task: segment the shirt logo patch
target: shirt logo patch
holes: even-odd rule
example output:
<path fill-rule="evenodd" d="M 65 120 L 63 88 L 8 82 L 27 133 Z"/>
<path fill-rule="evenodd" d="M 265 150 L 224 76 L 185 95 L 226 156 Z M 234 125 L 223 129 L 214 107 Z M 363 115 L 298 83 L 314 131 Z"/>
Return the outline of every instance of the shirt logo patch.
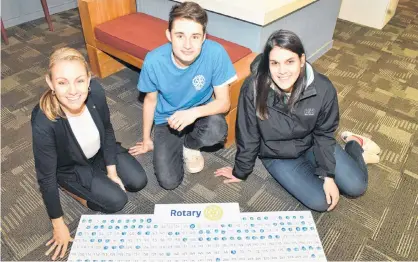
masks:
<path fill-rule="evenodd" d="M 194 77 L 192 81 L 193 85 L 197 91 L 198 90 L 199 90 L 203 88 L 205 84 L 205 79 L 203 75 L 198 75 Z"/>
<path fill-rule="evenodd" d="M 304 109 L 304 115 L 307 116 L 311 116 L 315 115 L 315 109 L 313 108 L 306 108 L 308 109 Z"/>

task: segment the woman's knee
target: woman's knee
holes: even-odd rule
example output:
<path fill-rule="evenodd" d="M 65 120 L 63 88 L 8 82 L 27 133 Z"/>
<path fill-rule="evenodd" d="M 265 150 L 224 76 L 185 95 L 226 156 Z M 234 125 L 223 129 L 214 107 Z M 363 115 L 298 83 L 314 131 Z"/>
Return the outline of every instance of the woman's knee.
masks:
<path fill-rule="evenodd" d="M 135 160 L 136 164 L 137 165 L 133 165 L 130 173 L 126 180 L 125 187 L 129 192 L 137 192 L 143 189 L 146 185 L 148 181 L 146 174 L 144 170 L 140 164 Z"/>
<path fill-rule="evenodd" d="M 121 190 L 117 191 L 119 192 L 112 192 L 107 200 L 104 204 L 102 212 L 107 213 L 114 213 L 120 211 L 120 209 L 121 211 L 128 201 L 128 197 L 127 197 L 126 193 Z"/>
<path fill-rule="evenodd" d="M 104 213 L 114 213 L 121 210 L 124 207 L 128 200 L 128 198 L 124 190 L 117 184 L 109 179 L 106 175 L 100 174 L 93 177 L 92 184 L 90 192 L 90 196 L 87 200 L 91 202 L 89 206 L 95 206 L 94 210 L 98 209 Z"/>
<path fill-rule="evenodd" d="M 146 185 L 148 181 L 146 175 L 141 173 L 142 174 L 133 174 L 133 175 L 130 182 L 129 180 L 129 183 L 126 183 L 125 186 L 126 190 L 130 192 L 137 192 L 143 189 Z"/>
<path fill-rule="evenodd" d="M 317 212 L 326 212 L 329 206 L 327 202 L 326 203 L 325 195 L 321 198 L 314 198 L 307 200 L 309 201 L 300 202 L 310 209 Z"/>
<path fill-rule="evenodd" d="M 354 198 L 358 197 L 362 195 L 366 192 L 368 185 L 366 181 L 359 181 L 353 182 L 353 180 L 350 184 L 346 185 L 340 189 L 342 194 L 343 194 L 348 197 Z"/>
<path fill-rule="evenodd" d="M 117 167 L 119 175 L 121 178 L 127 191 L 132 192 L 138 192 L 146 186 L 147 182 L 147 177 L 145 172 L 140 163 L 133 157 L 127 153 L 122 153 L 117 155 L 118 163 Z"/>
<path fill-rule="evenodd" d="M 346 196 L 351 197 L 357 197 L 363 195 L 367 189 L 368 185 L 367 179 L 367 175 L 363 176 L 361 172 L 361 170 L 355 169 L 349 169 L 345 171 L 347 172 L 340 172 L 336 174 L 336 183 L 340 191 L 340 193 Z"/>

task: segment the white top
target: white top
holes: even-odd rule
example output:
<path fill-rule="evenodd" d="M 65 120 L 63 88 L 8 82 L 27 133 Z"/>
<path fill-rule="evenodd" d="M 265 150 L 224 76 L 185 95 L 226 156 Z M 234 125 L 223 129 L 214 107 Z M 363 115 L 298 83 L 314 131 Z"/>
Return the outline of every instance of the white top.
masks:
<path fill-rule="evenodd" d="M 228 16 L 240 19 L 245 21 L 263 26 L 268 24 L 297 10 L 302 8 L 318 0 L 173 0 L 179 2 L 192 1 L 197 3 L 206 10 L 211 11 Z"/>
<path fill-rule="evenodd" d="M 100 147 L 100 135 L 97 127 L 86 105 L 85 108 L 81 115 L 78 116 L 68 117 L 69 122 L 72 130 L 84 154 L 87 158 L 91 158 L 99 151 Z"/>

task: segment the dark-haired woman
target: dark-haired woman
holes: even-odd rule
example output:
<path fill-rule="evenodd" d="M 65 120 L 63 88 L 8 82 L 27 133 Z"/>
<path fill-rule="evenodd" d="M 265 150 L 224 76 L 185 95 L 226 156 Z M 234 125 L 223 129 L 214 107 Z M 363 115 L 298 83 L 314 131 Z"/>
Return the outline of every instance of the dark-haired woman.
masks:
<path fill-rule="evenodd" d="M 238 107 L 236 130 L 236 140 L 237 150 L 234 168 L 226 167 L 217 170 L 214 175 L 226 177 L 225 183 L 238 182 L 245 179 L 252 173 L 257 155 L 271 175 L 291 194 L 310 209 L 321 212 L 333 209 L 338 202 L 340 193 L 352 197 L 360 196 L 366 191 L 368 176 L 366 164 L 378 162 L 380 149 L 374 142 L 367 138 L 347 132 L 343 132 L 343 139 L 346 143 L 345 150 L 337 144 L 334 135 L 339 123 L 339 108 L 336 90 L 327 77 L 315 71 L 310 64 L 306 62 L 305 52 L 299 37 L 290 31 L 282 30 L 274 32 L 269 38 L 263 53 L 258 56 L 251 66 L 252 75 L 245 81 L 241 90 Z"/>

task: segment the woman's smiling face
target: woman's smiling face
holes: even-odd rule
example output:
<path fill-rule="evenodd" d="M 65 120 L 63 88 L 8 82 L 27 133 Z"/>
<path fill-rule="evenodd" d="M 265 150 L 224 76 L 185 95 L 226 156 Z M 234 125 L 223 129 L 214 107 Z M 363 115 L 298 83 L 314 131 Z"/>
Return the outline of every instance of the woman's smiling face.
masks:
<path fill-rule="evenodd" d="M 299 57 L 297 53 L 276 46 L 270 51 L 269 58 L 269 67 L 270 75 L 274 82 L 279 88 L 285 92 L 291 92 L 295 83 L 300 75 L 301 69 L 305 63 L 305 54 Z"/>
<path fill-rule="evenodd" d="M 62 109 L 66 114 L 67 116 L 76 115 L 82 112 L 86 100 L 88 95 L 88 90 L 90 82 L 90 77 L 85 66 L 81 61 L 75 60 L 63 60 L 56 63 L 51 70 L 51 75 L 46 77 L 47 82 L 51 90 L 55 91 L 55 95 L 60 103 Z"/>

